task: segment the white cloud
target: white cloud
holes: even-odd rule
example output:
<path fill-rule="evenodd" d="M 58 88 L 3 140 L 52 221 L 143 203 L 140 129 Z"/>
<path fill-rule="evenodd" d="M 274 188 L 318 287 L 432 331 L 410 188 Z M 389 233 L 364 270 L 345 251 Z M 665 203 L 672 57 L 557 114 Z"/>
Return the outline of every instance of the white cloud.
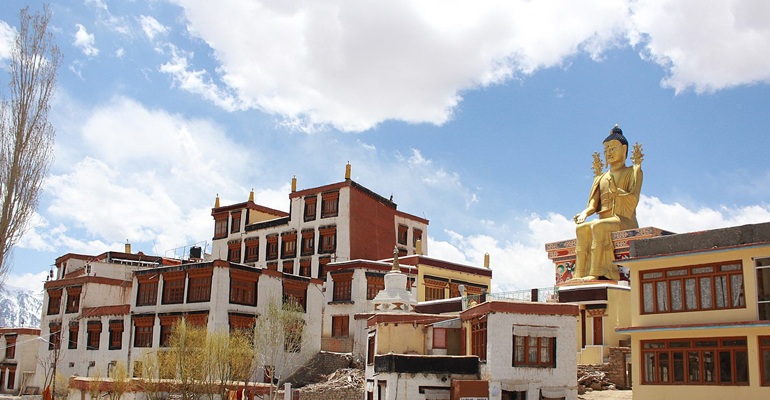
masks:
<path fill-rule="evenodd" d="M 122 48 L 118 48 L 115 52 L 115 56 L 118 58 L 122 58 L 124 57 L 126 52 L 124 48 L 120 47 Z"/>
<path fill-rule="evenodd" d="M 703 1 L 699 0 L 642 0 L 631 3 L 633 29 L 630 34 L 632 42 L 640 42 L 644 49 L 644 56 L 668 69 L 668 75 L 663 82 L 664 86 L 674 88 L 678 93 L 691 87 L 697 92 L 709 92 L 741 85 L 770 81 L 770 46 L 770 26 L 767 19 L 770 14 L 770 3 L 764 0 Z"/>
<path fill-rule="evenodd" d="M 84 26 L 80 24 L 76 24 L 77 30 L 75 34 L 75 39 L 73 45 L 81 49 L 81 50 L 86 56 L 91 57 L 98 55 L 99 49 L 95 47 L 95 38 L 93 34 L 89 34 Z"/>
<path fill-rule="evenodd" d="M 138 18 L 143 31 L 147 37 L 151 42 L 154 41 L 156 36 L 160 35 L 164 35 L 168 32 L 168 28 L 151 16 L 142 15 Z"/>
<path fill-rule="evenodd" d="M 180 88 L 198 94 L 227 110 L 255 108 L 284 118 L 283 126 L 312 132 L 329 125 L 344 131 L 363 131 L 391 119 L 415 123 L 442 124 L 451 119 L 464 91 L 496 84 L 547 68 L 561 66 L 581 53 L 601 62 L 605 50 L 630 44 L 643 46 L 645 56 L 669 71 L 663 84 L 679 92 L 693 86 L 699 92 L 770 81 L 770 33 L 764 16 L 770 14 L 770 5 L 765 1 L 679 1 L 617 0 L 532 2 L 524 0 L 450 1 L 354 1 L 299 2 L 235 1 L 221 4 L 204 0 L 175 0 L 184 10 L 189 33 L 204 40 L 212 49 L 220 66 L 216 71 L 192 70 L 177 57 L 163 69 L 174 76 Z M 216 72 L 217 80 L 207 78 Z"/>
<path fill-rule="evenodd" d="M 26 273 L 15 275 L 17 274 L 10 273 L 7 277 L 4 283 L 10 286 L 23 289 L 30 290 L 36 293 L 42 293 L 44 283 L 48 275 L 48 271 L 41 271 L 37 273 Z"/>
<path fill-rule="evenodd" d="M 13 48 L 15 37 L 17 33 L 15 29 L 4 21 L 0 20 L 0 60 L 10 59 L 11 55 L 11 49 Z"/>

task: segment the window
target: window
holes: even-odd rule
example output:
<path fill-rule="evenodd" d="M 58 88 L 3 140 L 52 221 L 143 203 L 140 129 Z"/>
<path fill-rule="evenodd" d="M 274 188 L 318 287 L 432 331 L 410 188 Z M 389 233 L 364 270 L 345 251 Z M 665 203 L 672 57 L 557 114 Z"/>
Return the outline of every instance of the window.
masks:
<path fill-rule="evenodd" d="M 315 245 L 315 231 L 311 229 L 303 230 L 301 234 L 302 235 L 301 246 L 301 255 L 304 256 L 312 255 L 314 253 Z"/>
<path fill-rule="evenodd" d="M 487 357 L 487 324 L 486 315 L 471 319 L 471 354 L 478 356 L 480 361 L 486 361 Z"/>
<path fill-rule="evenodd" d="M 175 326 L 177 325 L 181 317 L 178 315 L 173 316 L 160 316 L 160 332 L 159 347 L 168 347 L 170 338 Z"/>
<path fill-rule="evenodd" d="M 122 339 L 124 327 L 122 320 L 113 320 L 109 322 L 109 350 L 118 350 L 122 348 Z"/>
<path fill-rule="evenodd" d="M 367 280 L 367 300 L 373 300 L 381 290 L 384 290 L 384 276 L 380 276 L 372 275 L 367 274 L 366 278 Z"/>
<path fill-rule="evenodd" d="M 334 253 L 336 250 L 336 226 L 332 226 L 330 227 L 325 227 L 319 228 L 320 241 L 319 246 L 319 253 L 325 253 L 323 254 Z"/>
<path fill-rule="evenodd" d="M 100 336 L 102 329 L 102 325 L 101 321 L 88 321 L 87 326 L 87 350 L 98 350 L 100 342 Z"/>
<path fill-rule="evenodd" d="M 231 333 L 235 331 L 247 331 L 245 332 L 253 331 L 256 323 L 256 317 L 253 315 L 238 314 L 232 313 L 228 315 L 229 326 Z"/>
<path fill-rule="evenodd" d="M 293 260 L 288 260 L 290 261 L 284 261 L 282 265 L 282 272 L 289 274 L 293 274 L 294 272 L 294 264 Z"/>
<path fill-rule="evenodd" d="M 345 272 L 343 273 L 335 273 L 331 275 L 333 280 L 333 301 L 351 301 L 351 295 L 353 272 Z"/>
<path fill-rule="evenodd" d="M 736 338 L 715 338 L 681 339 L 646 341 L 641 341 L 642 367 L 642 384 L 686 384 L 699 385 L 708 384 L 731 385 L 748 385 L 748 362 L 747 341 L 745 337 Z"/>
<path fill-rule="evenodd" d="M 339 191 L 333 192 L 322 193 L 322 207 L 321 216 L 322 218 L 335 217 L 339 214 L 338 213 Z"/>
<path fill-rule="evenodd" d="M 304 331 L 304 321 L 300 318 L 295 318 L 294 320 L 287 322 L 286 328 L 284 334 L 284 351 L 287 352 L 296 353 L 301 351 L 302 342 Z"/>
<path fill-rule="evenodd" d="M 241 263 L 241 244 L 240 240 L 233 240 L 228 242 L 228 253 L 227 261 L 235 263 Z"/>
<path fill-rule="evenodd" d="M 281 235 L 282 245 L 282 253 L 281 258 L 292 258 L 296 256 L 296 246 L 297 236 L 295 231 L 290 233 L 285 233 Z"/>
<path fill-rule="evenodd" d="M 65 313 L 77 313 L 79 310 L 80 296 L 82 289 L 81 285 L 76 287 L 71 287 L 67 288 L 67 303 L 65 309 Z"/>
<path fill-rule="evenodd" d="M 59 289 L 50 289 L 48 292 L 49 298 L 48 302 L 47 315 L 58 315 L 60 311 L 61 307 L 62 289 L 58 288 Z"/>
<path fill-rule="evenodd" d="M 135 328 L 134 347 L 152 347 L 153 325 L 142 325 L 136 324 Z"/>
<path fill-rule="evenodd" d="M 759 336 L 759 345 L 760 361 L 761 385 L 764 386 L 770 386 L 770 336 Z"/>
<path fill-rule="evenodd" d="M 48 349 L 51 350 L 58 349 L 60 348 L 61 334 L 61 323 L 50 323 L 49 326 L 49 333 L 50 331 L 48 343 L 49 344 Z"/>
<path fill-rule="evenodd" d="M 374 364 L 375 354 L 375 335 L 371 335 L 368 337 L 367 356 L 367 364 L 370 365 Z"/>
<path fill-rule="evenodd" d="M 434 327 L 433 330 L 433 341 L 432 341 L 434 349 L 447 349 L 447 328 L 438 328 Z"/>
<path fill-rule="evenodd" d="M 5 337 L 6 341 L 5 358 L 9 360 L 15 358 L 15 352 L 17 337 L 16 335 L 6 335 Z"/>
<path fill-rule="evenodd" d="M 75 322 L 71 323 L 70 322 L 69 328 L 68 345 L 68 349 L 77 349 L 78 336 L 79 330 L 79 323 Z"/>
<path fill-rule="evenodd" d="M 431 279 L 426 277 L 424 280 L 425 284 L 425 301 L 436 300 L 445 298 L 445 289 L 449 283 L 445 281 L 437 279 Z"/>
<path fill-rule="evenodd" d="M 413 241 L 412 245 L 416 247 L 417 241 L 422 241 L 422 230 L 418 229 L 413 229 Z"/>
<path fill-rule="evenodd" d="M 398 244 L 405 245 L 407 244 L 408 231 L 408 227 L 405 225 L 398 225 L 397 238 Z"/>
<path fill-rule="evenodd" d="M 323 280 L 325 282 L 327 277 L 326 276 L 326 265 L 331 261 L 331 257 L 319 257 L 318 262 L 319 262 L 318 273 L 318 278 Z"/>
<path fill-rule="evenodd" d="M 215 216 L 215 226 L 214 239 L 217 239 L 227 237 L 228 233 L 227 232 L 228 223 L 227 218 L 227 214 L 224 214 Z"/>
<path fill-rule="evenodd" d="M 188 303 L 203 302 L 210 302 L 212 277 L 213 270 L 209 267 L 204 269 L 190 270 L 188 273 L 189 284 L 188 295 Z"/>
<path fill-rule="evenodd" d="M 300 276 L 310 277 L 311 275 L 311 260 L 309 259 L 303 259 L 301 260 L 300 261 Z"/>
<path fill-rule="evenodd" d="M 142 276 L 138 278 L 138 284 L 136 305 L 139 306 L 156 305 L 157 301 L 157 295 L 158 287 L 157 276 Z M 150 281 L 151 279 L 155 279 L 154 281 Z"/>
<path fill-rule="evenodd" d="M 242 215 L 241 211 L 236 211 L 231 214 L 232 218 L 232 223 L 230 232 L 235 233 L 240 232 L 241 222 L 241 215 Z"/>
<path fill-rule="evenodd" d="M 239 304 L 253 306 L 257 306 L 257 284 L 259 276 L 258 274 L 239 270 L 230 270 L 230 296 L 229 301 L 233 304 Z"/>
<path fill-rule="evenodd" d="M 9 389 L 14 389 L 15 381 L 15 377 L 16 367 L 11 365 L 8 369 L 8 378 L 6 388 Z"/>
<path fill-rule="evenodd" d="M 303 312 L 307 312 L 306 295 L 308 284 L 308 282 L 291 280 L 292 279 L 284 279 L 283 284 L 283 305 L 296 305 L 302 308 Z"/>
<path fill-rule="evenodd" d="M 555 337 L 529 335 L 521 335 L 515 327 L 513 339 L 513 360 L 512 365 L 515 367 L 531 367 L 552 368 L 556 367 L 555 353 L 556 341 Z"/>
<path fill-rule="evenodd" d="M 251 237 L 253 238 L 248 238 L 244 240 L 246 250 L 245 251 L 245 258 L 244 262 L 254 262 L 259 260 L 259 237 Z"/>
<path fill-rule="evenodd" d="M 332 316 L 332 337 L 349 337 L 349 315 L 340 315 L 338 316 Z"/>
<path fill-rule="evenodd" d="M 742 265 L 740 261 L 733 261 L 723 264 L 691 266 L 649 271 L 641 271 L 640 276 L 641 283 L 642 314 L 694 311 L 717 309 L 744 308 L 745 304 L 743 285 Z"/>
<path fill-rule="evenodd" d="M 274 260 L 278 258 L 278 234 L 273 234 L 275 235 L 270 235 L 266 237 L 267 246 L 266 251 L 267 249 L 266 260 Z"/>
<path fill-rule="evenodd" d="M 163 304 L 182 304 L 184 299 L 185 279 L 185 275 L 184 271 L 178 271 L 178 272 L 163 274 L 164 281 L 163 290 Z"/>
<path fill-rule="evenodd" d="M 765 258 L 756 260 L 757 299 L 758 313 L 758 320 L 770 320 L 770 258 Z"/>
<path fill-rule="evenodd" d="M 304 222 L 316 220 L 316 213 L 317 195 L 312 195 L 314 196 L 309 196 L 304 198 L 305 203 L 304 210 Z"/>

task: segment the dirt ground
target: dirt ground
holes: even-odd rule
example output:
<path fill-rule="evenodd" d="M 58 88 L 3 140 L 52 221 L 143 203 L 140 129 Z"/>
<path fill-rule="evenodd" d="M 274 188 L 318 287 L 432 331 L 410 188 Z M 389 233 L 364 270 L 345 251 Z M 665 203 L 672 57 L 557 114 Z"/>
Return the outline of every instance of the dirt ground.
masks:
<path fill-rule="evenodd" d="M 604 391 L 600 391 L 586 392 L 585 394 L 577 396 L 579 399 L 590 400 L 632 400 L 632 390 L 606 390 Z"/>

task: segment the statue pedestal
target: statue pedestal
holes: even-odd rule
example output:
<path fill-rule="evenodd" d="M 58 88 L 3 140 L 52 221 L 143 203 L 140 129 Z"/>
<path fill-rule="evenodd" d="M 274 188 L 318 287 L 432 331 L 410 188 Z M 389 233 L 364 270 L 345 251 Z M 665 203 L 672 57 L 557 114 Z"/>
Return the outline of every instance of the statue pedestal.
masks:
<path fill-rule="evenodd" d="M 576 258 L 575 253 L 576 239 L 547 243 L 544 247 L 548 254 L 548 258 L 555 264 L 555 284 L 558 286 L 566 283 L 572 276 Z M 643 239 L 672 234 L 672 232 L 665 231 L 654 227 L 644 227 L 614 232 L 612 235 L 615 259 L 617 260 L 629 257 L 629 253 L 630 243 L 635 240 Z M 621 280 L 628 280 L 627 274 L 623 274 L 621 270 Z M 613 281 L 599 281 L 602 282 L 615 282 Z"/>

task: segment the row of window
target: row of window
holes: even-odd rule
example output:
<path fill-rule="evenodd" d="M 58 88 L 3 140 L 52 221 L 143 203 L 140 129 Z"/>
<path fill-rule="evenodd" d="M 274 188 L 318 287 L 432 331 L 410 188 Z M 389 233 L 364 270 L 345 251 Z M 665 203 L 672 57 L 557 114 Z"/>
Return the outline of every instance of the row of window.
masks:
<path fill-rule="evenodd" d="M 718 309 L 745 308 L 745 302 L 743 284 L 742 264 L 739 260 L 721 264 L 671 268 L 651 271 L 643 271 L 640 275 L 642 314 L 709 310 Z"/>
<path fill-rule="evenodd" d="M 297 233 L 293 231 L 280 234 L 272 234 L 265 237 L 265 260 L 269 261 L 279 259 L 279 248 L 281 259 L 293 258 L 297 257 Z M 227 257 L 228 261 L 236 263 L 249 263 L 259 261 L 260 237 L 250 237 L 242 241 L 236 240 L 228 242 L 228 250 Z M 336 252 L 336 226 L 318 228 L 318 254 L 330 254 Z M 300 243 L 300 256 L 311 256 L 316 254 L 316 232 L 312 229 L 301 230 Z"/>
<path fill-rule="evenodd" d="M 333 282 L 333 302 L 352 301 L 352 295 L 353 271 L 345 271 L 343 272 L 335 272 L 331 274 Z M 384 274 L 373 274 L 367 273 L 366 277 L 367 285 L 367 300 L 371 300 L 375 298 L 378 293 L 385 288 L 384 281 Z M 408 279 L 406 288 L 410 289 L 415 279 L 413 278 Z"/>
<path fill-rule="evenodd" d="M 81 291 L 82 291 L 82 286 L 74 286 L 66 288 L 66 294 L 67 294 L 65 306 L 65 313 L 75 313 L 79 312 Z M 64 291 L 64 288 L 53 288 L 48 290 L 48 296 L 47 315 L 58 315 L 61 310 L 62 299 Z"/>
<path fill-rule="evenodd" d="M 407 245 L 408 239 L 408 226 L 400 224 L 399 223 L 397 231 L 397 243 L 401 245 Z M 412 246 L 416 246 L 417 241 L 422 239 L 422 230 L 413 227 L 412 240 Z"/>
<path fill-rule="evenodd" d="M 466 290 L 466 294 L 473 295 L 480 295 L 486 288 L 482 286 L 476 285 L 466 282 L 447 279 L 436 277 L 432 277 L 426 276 L 424 280 L 425 288 L 425 301 L 436 300 L 458 297 L 460 296 L 459 286 L 464 285 Z M 447 290 L 448 288 L 448 298 L 447 295 Z"/>
<path fill-rule="evenodd" d="M 181 304 L 185 302 L 185 289 L 187 289 L 186 303 L 191 303 L 206 302 L 210 301 L 211 295 L 212 268 L 196 270 L 188 272 L 183 271 L 172 271 L 161 274 L 163 281 L 161 296 L 161 304 Z M 139 277 L 138 282 L 136 306 L 148 306 L 157 304 L 159 284 L 158 275 L 154 275 L 146 277 Z"/>
<path fill-rule="evenodd" d="M 5 388 L 10 390 L 15 389 L 14 384 L 15 386 L 16 372 L 16 366 L 8 366 L 6 367 L 0 368 L 0 387 L 4 387 L 3 386 L 5 382 Z M 7 373 L 7 379 L 5 378 Z"/>
<path fill-rule="evenodd" d="M 88 321 L 86 324 L 86 350 L 99 350 L 103 323 L 99 320 L 94 321 Z M 122 348 L 123 324 L 123 320 L 111 320 L 108 324 L 108 333 L 109 337 L 108 350 L 119 350 Z M 62 331 L 61 323 L 51 323 L 49 326 L 50 335 L 48 340 L 49 346 L 49 350 L 57 349 L 60 347 Z M 79 322 L 71 322 L 68 328 L 67 349 L 78 349 L 80 324 Z"/>

